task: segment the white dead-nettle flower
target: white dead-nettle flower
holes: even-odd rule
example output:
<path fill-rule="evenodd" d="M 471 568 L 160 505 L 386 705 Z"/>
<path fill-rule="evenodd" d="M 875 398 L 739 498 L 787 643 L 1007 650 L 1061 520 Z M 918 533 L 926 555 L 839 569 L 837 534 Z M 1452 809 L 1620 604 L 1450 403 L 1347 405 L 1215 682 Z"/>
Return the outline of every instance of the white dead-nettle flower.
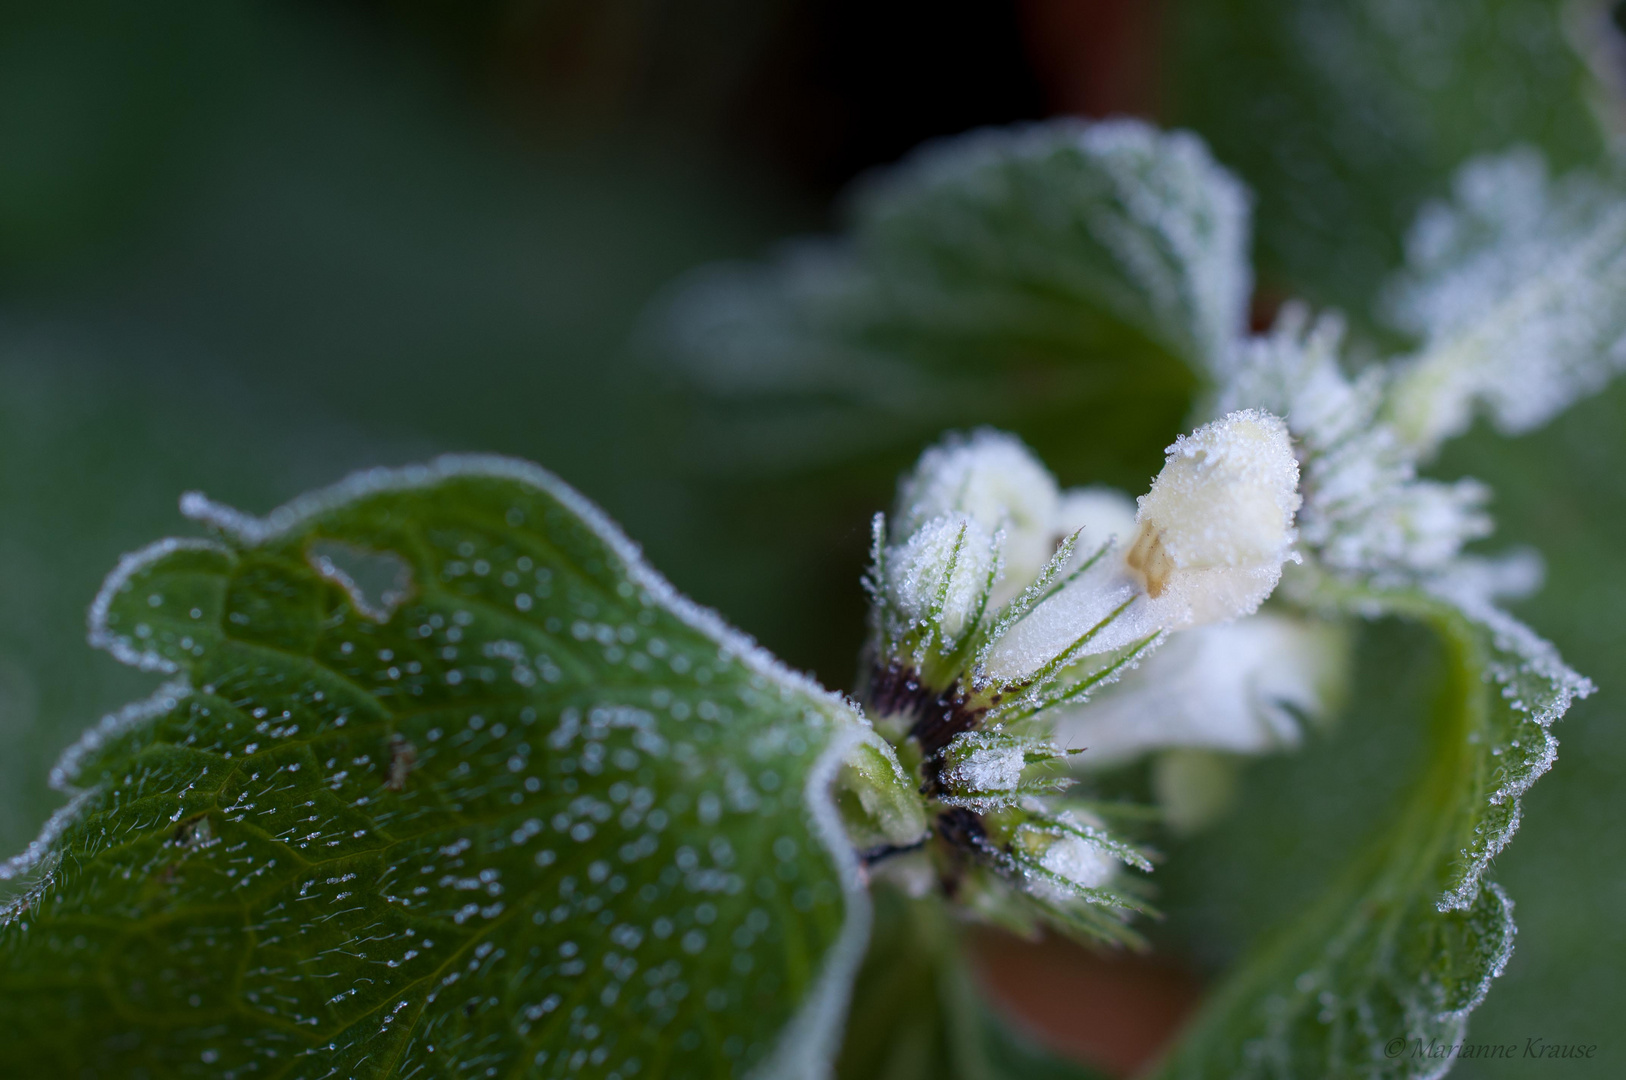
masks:
<path fill-rule="evenodd" d="M 905 622 L 900 633 L 936 631 L 939 647 L 951 646 L 973 623 L 987 602 L 987 593 L 997 569 L 997 540 L 982 524 L 961 512 L 928 519 L 903 542 L 887 549 L 884 558 L 883 586 L 888 607 Z"/>
<path fill-rule="evenodd" d="M 1165 467 L 1139 502 L 1138 532 L 1124 560 L 1154 601 L 1170 593 L 1189 606 L 1188 624 L 1223 620 L 1253 611 L 1276 586 L 1294 538 L 1293 521 L 1301 500 L 1297 490 L 1298 468 L 1286 424 L 1274 415 L 1243 409 L 1177 440 L 1168 451 Z"/>
<path fill-rule="evenodd" d="M 1111 767 L 1151 751 L 1180 746 L 1250 754 L 1298 746 L 1303 736 L 1301 718 L 1320 720 L 1333 714 L 1343 697 L 1350 670 L 1350 637 L 1342 624 L 1265 612 L 1230 623 L 1197 628 L 1175 635 L 1137 669 L 1084 705 L 1057 710 L 1051 723 L 1059 744 L 1087 751 L 1073 759 L 1083 769 Z"/>
<path fill-rule="evenodd" d="M 1252 613 L 1278 583 L 1283 563 L 1293 557 L 1293 518 L 1300 501 L 1297 489 L 1298 469 L 1285 423 L 1272 415 L 1243 409 L 1177 440 L 1167 451 L 1166 465 L 1138 506 L 1135 535 L 1012 626 L 986 653 L 981 677 L 988 682 L 1018 682 L 1065 653 L 1087 655 L 1120 648 L 1164 631 L 1227 620 Z"/>
<path fill-rule="evenodd" d="M 925 452 L 914 470 L 902 483 L 892 524 L 894 542 L 905 539 L 932 519 L 951 514 L 964 514 L 991 535 L 1004 531 L 1004 573 L 995 586 L 990 606 L 997 608 L 1031 582 L 1053 553 L 1059 492 L 1051 474 L 1017 437 L 986 428 L 967 436 L 955 435 Z"/>

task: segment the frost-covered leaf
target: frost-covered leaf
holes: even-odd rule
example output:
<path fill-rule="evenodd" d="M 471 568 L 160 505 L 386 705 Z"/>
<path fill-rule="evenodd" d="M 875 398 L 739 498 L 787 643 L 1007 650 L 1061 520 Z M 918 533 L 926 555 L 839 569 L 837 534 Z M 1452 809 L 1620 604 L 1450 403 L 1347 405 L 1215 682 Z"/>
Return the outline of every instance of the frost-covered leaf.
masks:
<path fill-rule="evenodd" d="M 1223 365 L 1243 324 L 1252 281 L 1247 259 L 1248 204 L 1244 191 L 1189 133 L 1167 134 L 1130 120 L 1090 125 L 1070 120 L 1007 130 L 989 130 L 930 146 L 901 167 L 862 186 L 853 207 L 850 235 L 841 241 L 804 243 L 768 267 L 726 267 L 707 272 L 682 291 L 656 322 L 663 348 L 687 378 L 716 400 L 742 406 L 731 430 L 753 446 L 752 465 L 825 460 L 903 433 L 917 437 L 966 420 L 1010 420 L 1039 411 L 1070 414 L 1111 401 L 1118 410 L 1170 386 L 1178 397 L 1190 387 L 1189 369 L 1203 374 Z"/>
<path fill-rule="evenodd" d="M 105 722 L 64 758 L 56 780 L 75 795 L 32 848 L 4 868 L 13 895 L 0 924 L 0 1016 L 8 1033 L 7 1063 L 32 1075 L 356 1077 L 506 1075 L 818 1075 L 829 1058 L 869 912 L 826 788 L 857 725 L 851 710 L 672 592 L 610 522 L 546 472 L 507 460 L 454 458 L 403 471 L 369 473 L 256 521 L 191 496 L 186 508 L 218 531 L 218 541 L 164 541 L 122 562 L 93 609 L 93 637 L 123 660 L 174 676 L 151 700 Z"/>
<path fill-rule="evenodd" d="M 1550 645 L 1473 594 L 1375 593 L 1328 583 L 1324 603 L 1370 615 L 1386 613 L 1424 621 L 1439 634 L 1449 658 L 1448 676 L 1434 707 L 1424 763 L 1399 813 L 1319 902 L 1255 953 L 1222 985 L 1159 1074 L 1166 1077 L 1437 1076 L 1452 1062 L 1384 1050 L 1393 1041 L 1453 1044 L 1511 953 L 1514 931 L 1512 900 L 1484 872 L 1518 826 L 1520 796 L 1552 763 L 1557 745 L 1548 726 L 1592 686 L 1565 666 Z"/>
<path fill-rule="evenodd" d="M 1391 284 L 1385 300 L 1389 320 L 1422 341 L 1421 351 L 1404 365 L 1392 390 L 1391 413 L 1400 436 L 1425 453 L 1466 429 L 1480 406 L 1505 434 L 1534 430 L 1580 397 L 1593 393 L 1626 366 L 1626 196 L 1585 172 L 1550 181 L 1543 158 L 1532 149 L 1469 161 L 1455 177 L 1452 200 L 1425 206 L 1407 239 L 1407 267 Z"/>

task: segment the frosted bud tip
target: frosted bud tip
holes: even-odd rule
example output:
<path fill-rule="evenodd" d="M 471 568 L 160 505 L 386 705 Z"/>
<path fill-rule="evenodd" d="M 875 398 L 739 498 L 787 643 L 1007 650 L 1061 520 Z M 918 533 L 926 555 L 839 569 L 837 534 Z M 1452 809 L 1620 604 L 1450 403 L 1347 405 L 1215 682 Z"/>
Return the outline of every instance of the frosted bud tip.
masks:
<path fill-rule="evenodd" d="M 950 514 L 927 521 L 901 544 L 886 551 L 884 585 L 887 604 L 911 629 L 938 629 L 944 645 L 958 638 L 969 626 L 984 605 L 985 596 L 997 565 L 994 539 L 982 525 L 964 514 Z"/>
<path fill-rule="evenodd" d="M 1179 438 L 1168 450 L 1165 466 L 1139 504 L 1136 533 L 1124 561 L 1153 601 L 1168 593 L 1188 606 L 1190 624 L 1220 621 L 1252 612 L 1275 587 L 1294 540 L 1293 518 L 1302 500 L 1297 492 L 1298 466 L 1285 422 L 1265 412 L 1243 409 Z"/>

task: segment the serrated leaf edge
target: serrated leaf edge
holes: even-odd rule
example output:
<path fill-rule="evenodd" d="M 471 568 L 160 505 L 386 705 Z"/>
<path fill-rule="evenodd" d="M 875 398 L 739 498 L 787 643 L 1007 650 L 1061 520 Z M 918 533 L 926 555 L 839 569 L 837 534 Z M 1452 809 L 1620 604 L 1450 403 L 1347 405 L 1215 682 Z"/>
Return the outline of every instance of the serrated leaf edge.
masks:
<path fill-rule="evenodd" d="M 1510 843 L 1522 820 L 1521 796 L 1556 762 L 1558 742 L 1551 732 L 1551 725 L 1566 713 L 1575 700 L 1587 698 L 1597 689 L 1593 682 L 1564 663 L 1555 647 L 1514 617 L 1466 589 L 1453 588 L 1448 578 L 1428 584 L 1428 594 L 1453 606 L 1465 618 L 1487 630 L 1496 646 L 1520 657 L 1534 675 L 1549 682 L 1554 689 L 1552 701 L 1528 714 L 1531 721 L 1540 727 L 1544 740 L 1541 755 L 1528 769 L 1510 777 L 1486 798 L 1491 805 L 1512 804 L 1506 827 L 1486 841 L 1480 852 L 1461 868 L 1458 879 L 1437 899 L 1436 908 L 1442 912 L 1466 909 L 1476 900 L 1489 864 Z M 1514 673 L 1493 660 L 1487 667 L 1487 674 L 1508 697 Z M 1498 889 L 1498 893 L 1511 912 L 1511 902 Z"/>
<path fill-rule="evenodd" d="M 1465 1020 L 1485 1000 L 1494 981 L 1501 976 L 1514 951 L 1514 943 L 1517 933 L 1517 926 L 1514 916 L 1514 901 L 1497 882 L 1485 882 L 1486 886 L 1498 900 L 1503 920 L 1504 937 L 1502 946 L 1490 963 L 1485 977 L 1480 983 L 1470 1001 L 1459 1009 L 1444 1012 L 1438 1015 L 1443 1020 Z"/>

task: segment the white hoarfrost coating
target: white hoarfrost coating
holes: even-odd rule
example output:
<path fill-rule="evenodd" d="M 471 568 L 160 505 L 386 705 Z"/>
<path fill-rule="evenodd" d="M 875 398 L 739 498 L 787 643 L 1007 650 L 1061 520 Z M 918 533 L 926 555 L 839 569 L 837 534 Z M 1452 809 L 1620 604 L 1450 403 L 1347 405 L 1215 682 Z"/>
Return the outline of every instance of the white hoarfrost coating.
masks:
<path fill-rule="evenodd" d="M 919 625 L 937 611 L 935 623 L 947 640 L 958 638 L 978 612 L 997 557 L 994 537 L 976 520 L 958 513 L 930 519 L 912 533 L 905 542 L 888 549 L 885 559 L 885 590 L 889 605 L 912 625 Z"/>
<path fill-rule="evenodd" d="M 985 657 L 982 678 L 995 682 L 1019 681 L 1070 649 L 1082 655 L 1106 652 L 1170 629 L 1225 621 L 1252 613 L 1278 584 L 1283 563 L 1293 557 L 1293 517 L 1300 503 L 1297 463 L 1285 423 L 1268 413 L 1242 409 L 1181 438 L 1168 449 L 1165 466 L 1139 504 L 1134 535 L 1106 558 L 1033 610 L 996 642 Z"/>
<path fill-rule="evenodd" d="M 995 608 L 1023 589 L 1038 574 L 1055 549 L 1055 525 L 1059 495 L 1055 479 L 1024 444 L 1013 435 L 982 428 L 969 436 L 953 436 L 925 452 L 913 472 L 901 483 L 893 525 L 895 541 L 908 536 L 932 519 L 953 513 L 964 514 L 992 535 L 1003 528 L 1005 573 L 995 588 L 990 606 Z"/>

